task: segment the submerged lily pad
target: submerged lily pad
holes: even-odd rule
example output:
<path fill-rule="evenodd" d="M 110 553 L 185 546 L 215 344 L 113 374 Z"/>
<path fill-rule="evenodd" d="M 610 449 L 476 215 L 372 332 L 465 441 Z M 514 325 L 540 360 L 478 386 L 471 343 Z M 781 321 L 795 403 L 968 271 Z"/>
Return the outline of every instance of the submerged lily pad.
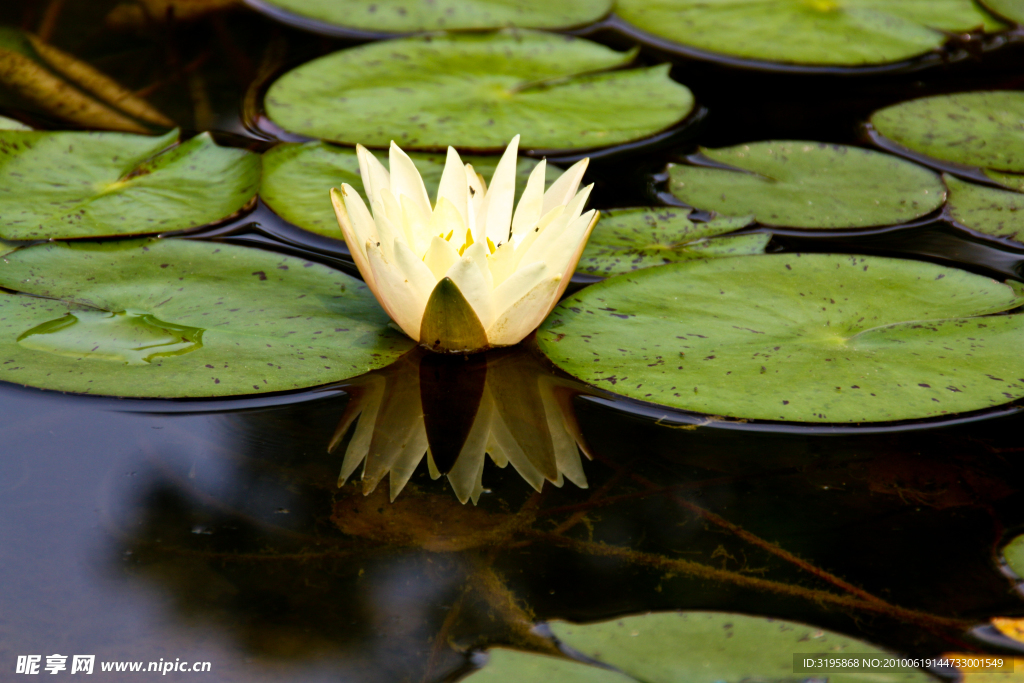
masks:
<path fill-rule="evenodd" d="M 206 132 L 176 146 L 178 131 L 155 137 L 120 133 L 0 131 L 0 171 L 6 179 L 0 187 L 0 238 L 20 240 L 56 239 L 140 234 L 187 229 L 218 221 L 240 210 L 256 193 L 260 176 L 260 157 L 244 150 L 219 147 Z"/>
<path fill-rule="evenodd" d="M 1024 194 L 997 189 L 959 180 L 947 174 L 944 179 L 949 190 L 949 212 L 951 217 L 965 227 L 991 236 L 1024 242 Z"/>
<path fill-rule="evenodd" d="M 616 276 L 565 299 L 540 328 L 537 337 L 541 349 L 555 364 L 586 382 L 629 397 L 690 411 L 741 418 L 822 423 L 878 422 L 933 417 L 987 408 L 1024 397 L 1024 315 L 990 315 L 1024 304 L 1019 288 L 960 270 L 912 260 L 821 254 L 780 254 L 692 261 Z"/>
<path fill-rule="evenodd" d="M 611 10 L 612 0 L 576 0 L 572 2 L 552 2 L 548 0 L 518 0 L 514 3 L 501 0 L 444 0 L 429 2 L 414 0 L 377 0 L 372 3 L 356 0 L 268 0 L 269 4 L 312 19 L 344 27 L 373 32 L 408 32 L 467 29 L 491 29 L 513 26 L 525 28 L 556 29 L 582 25 L 598 20 Z"/>
<path fill-rule="evenodd" d="M 941 206 L 945 198 L 945 190 L 939 177 L 929 170 L 894 156 L 861 148 L 813 142 L 787 141 L 767 141 L 717 149 L 700 149 L 705 157 L 738 170 L 670 164 L 670 192 L 693 207 L 735 216 L 752 214 L 760 224 L 779 227 L 837 229 L 892 225 L 918 218 Z"/>
<path fill-rule="evenodd" d="M 287 143 L 276 146 L 263 155 L 263 178 L 259 194 L 272 210 L 286 220 L 306 230 L 339 240 L 343 240 L 329 196 L 329 189 L 346 182 L 365 195 L 354 150 L 319 142 L 304 143 Z M 435 198 L 446 158 L 438 154 L 414 153 L 409 154 L 423 180 L 430 197 Z M 472 164 L 477 172 L 490 180 L 499 157 L 465 156 L 462 160 Z M 517 164 L 516 185 L 516 201 L 521 194 L 529 174 L 538 162 L 526 157 L 520 157 Z M 547 165 L 547 182 L 552 182 L 560 175 L 561 169 Z M 387 167 L 388 163 L 385 157 L 381 162 Z"/>
<path fill-rule="evenodd" d="M 95 394 L 140 397 L 193 397 L 250 394 L 296 389 L 337 381 L 389 364 L 413 344 L 387 327 L 388 319 L 363 283 L 326 266 L 263 250 L 209 242 L 166 239 L 91 243 L 50 243 L 21 249 L 0 261 L 0 286 L 25 293 L 0 295 L 0 380 L 49 389 Z"/>
<path fill-rule="evenodd" d="M 582 625 L 559 621 L 549 623 L 552 632 L 563 644 L 593 660 L 612 667 L 646 683 L 739 683 L 743 681 L 777 681 L 817 677 L 814 670 L 794 674 L 794 654 L 841 656 L 848 654 L 886 655 L 885 651 L 865 642 L 812 626 L 777 619 L 717 612 L 665 612 L 633 616 L 602 622 Z M 830 672 L 827 677 L 830 683 L 872 682 L 876 683 L 925 682 L 934 680 L 921 670 Z"/>
<path fill-rule="evenodd" d="M 654 35 L 690 47 L 739 58 L 807 65 L 858 66 L 889 63 L 905 60 L 939 48 L 946 40 L 945 32 L 961 33 L 979 29 L 992 30 L 1003 28 L 1002 24 L 967 0 L 931 0 L 927 2 L 886 2 L 882 0 L 750 0 L 741 3 L 698 0 L 617 0 L 616 13 L 631 24 Z"/>
<path fill-rule="evenodd" d="M 1024 0 L 983 0 L 982 4 L 1000 17 L 1018 24 L 1024 24 Z"/>
<path fill-rule="evenodd" d="M 881 135 L 912 151 L 943 161 L 1009 172 L 1024 173 L 1024 91 L 982 91 L 920 98 L 882 109 L 871 115 L 870 122 Z"/>
<path fill-rule="evenodd" d="M 592 233 L 577 267 L 577 272 L 604 277 L 649 267 L 693 259 L 762 253 L 771 238 L 771 234 L 752 234 L 723 237 L 718 236 L 744 227 L 752 222 L 752 217 L 716 217 L 707 222 L 695 223 L 689 219 L 690 210 L 669 207 L 616 209 L 605 212 Z"/>
<path fill-rule="evenodd" d="M 446 34 L 377 42 L 327 55 L 288 72 L 271 86 L 266 97 L 267 112 L 274 121 L 289 131 L 341 143 L 385 147 L 393 140 L 404 149 L 443 149 L 449 145 L 464 149 L 502 151 L 514 135 L 522 134 L 521 148 L 530 149 L 576 149 L 607 146 L 642 138 L 663 130 L 687 116 L 694 106 L 691 91 L 668 78 L 668 65 L 621 70 L 634 59 L 635 52 L 620 53 L 588 40 L 532 31 L 502 31 L 484 34 Z"/>

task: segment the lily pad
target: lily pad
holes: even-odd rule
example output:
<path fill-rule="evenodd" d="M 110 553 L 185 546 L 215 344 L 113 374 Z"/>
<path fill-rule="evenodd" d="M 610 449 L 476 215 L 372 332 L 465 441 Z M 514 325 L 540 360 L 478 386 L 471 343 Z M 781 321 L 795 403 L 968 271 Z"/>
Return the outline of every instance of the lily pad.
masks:
<path fill-rule="evenodd" d="M 1024 24 L 1024 0 L 983 0 L 982 4 L 1000 17 L 1018 24 Z"/>
<path fill-rule="evenodd" d="M 504 648 L 493 648 L 488 651 L 488 661 L 484 667 L 462 680 L 473 683 L 505 683 L 511 681 L 559 681 L 559 683 L 636 683 L 636 679 L 618 672 L 578 662 L 570 659 L 535 653 L 512 650 Z"/>
<path fill-rule="evenodd" d="M 737 170 L 685 165 L 669 165 L 670 190 L 673 195 L 694 207 L 734 216 L 753 214 L 761 225 L 780 227 L 833 229 L 860 228 L 897 224 L 920 217 L 940 207 L 945 200 L 945 190 L 938 175 L 922 167 L 894 156 L 861 148 L 813 142 L 789 141 L 766 141 L 716 149 L 701 149 L 701 153 L 709 159 Z"/>
<path fill-rule="evenodd" d="M 1011 540 L 1003 549 L 1002 553 L 1007 566 L 1019 577 L 1024 578 L 1024 535 L 1019 535 Z"/>
<path fill-rule="evenodd" d="M 984 173 L 986 177 L 1010 189 L 1020 192 L 1024 192 L 1024 174 L 1017 174 L 1005 173 L 986 169 Z"/>
<path fill-rule="evenodd" d="M 0 116 L 0 130 L 19 130 L 24 131 L 31 130 L 31 128 L 17 120 L 6 117 Z"/>
<path fill-rule="evenodd" d="M 634 616 L 584 625 L 555 621 L 549 624 L 552 632 L 563 644 L 593 660 L 615 668 L 645 683 L 739 683 L 743 681 L 774 681 L 817 678 L 815 671 L 794 674 L 794 654 L 842 657 L 847 654 L 886 655 L 885 651 L 862 641 L 804 624 L 747 615 L 712 612 L 666 612 Z M 934 680 L 921 670 L 898 670 L 892 671 L 829 672 L 827 676 L 829 683 L 867 683 L 926 682 Z M 530 680 L 513 677 L 505 680 Z"/>
<path fill-rule="evenodd" d="M 363 283 L 326 266 L 263 250 L 225 244 L 177 239 L 103 242 L 48 243 L 21 249 L 0 260 L 0 286 L 25 293 L 0 295 L 0 379 L 41 388 L 93 394 L 141 397 L 196 397 L 256 394 L 297 389 L 340 380 L 386 365 L 413 346 L 410 341 L 387 328 L 388 319 Z"/>
<path fill-rule="evenodd" d="M 689 47 L 739 58 L 805 65 L 860 66 L 897 62 L 927 53 L 942 46 L 947 38 L 944 32 L 961 33 L 980 29 L 993 30 L 1004 28 L 1002 24 L 967 0 L 931 0 L 927 2 L 888 2 L 882 0 L 750 0 L 741 3 L 698 0 L 617 0 L 616 13 L 631 24 L 658 37 Z"/>
<path fill-rule="evenodd" d="M 583 39 L 531 31 L 501 31 L 484 34 L 445 34 L 383 41 L 333 53 L 289 71 L 271 86 L 266 97 L 267 112 L 274 121 L 289 131 L 341 143 L 385 147 L 393 140 L 404 149 L 442 150 L 450 145 L 463 149 L 502 151 L 516 133 L 522 136 L 521 147 L 529 149 L 576 149 L 602 147 L 639 139 L 663 130 L 687 116 L 694 106 L 691 91 L 668 78 L 669 65 L 622 70 L 634 59 L 635 51 L 621 53 Z M 622 103 L 639 103 L 643 106 L 626 106 Z"/>
<path fill-rule="evenodd" d="M 740 418 L 821 423 L 880 422 L 932 417 L 982 409 L 1024 398 L 1024 315 L 991 315 L 1024 304 L 1019 288 L 964 271 L 919 261 L 829 254 L 781 254 L 691 261 L 621 275 L 589 287 L 561 302 L 536 335 L 541 349 L 557 365 L 581 380 L 626 396 L 689 411 Z"/>
<path fill-rule="evenodd" d="M 982 91 L 920 98 L 882 109 L 874 113 L 870 119 L 872 126 L 884 137 L 910 150 L 942 161 L 1016 173 L 1024 173 L 1024 91 Z"/>
<path fill-rule="evenodd" d="M 219 147 L 206 132 L 178 145 L 178 131 L 157 137 L 118 133 L 72 132 L 0 131 L 0 171 L 6 179 L 0 190 L 0 238 L 19 240 L 75 238 L 141 234 L 187 229 L 218 221 L 239 211 L 255 194 L 260 180 L 260 157 L 244 150 Z"/>
<path fill-rule="evenodd" d="M 355 0 L 267 0 L 269 4 L 314 20 L 363 31 L 402 33 L 424 31 L 469 29 L 494 29 L 509 26 L 543 29 L 558 29 L 592 23 L 611 11 L 612 0 L 577 0 L 571 3 L 553 2 L 545 0 L 518 0 L 514 3 L 501 0 L 444 0 L 429 2 L 402 0 L 378 0 L 372 3 Z"/>
<path fill-rule="evenodd" d="M 319 142 L 304 143 L 287 143 L 276 146 L 263 155 L 263 178 L 259 194 L 272 210 L 286 220 L 303 229 L 325 236 L 341 240 L 342 236 L 329 196 L 329 189 L 346 182 L 365 195 L 354 150 Z M 430 197 L 435 197 L 446 158 L 435 154 L 413 153 L 409 155 L 420 173 Z M 462 159 L 488 180 L 492 176 L 499 157 L 467 156 Z M 525 187 L 529 174 L 538 162 L 526 157 L 520 157 L 517 164 L 516 185 L 516 202 Z M 550 165 L 547 168 L 547 183 L 554 182 L 562 170 Z M 387 167 L 387 158 L 381 161 Z"/>
<path fill-rule="evenodd" d="M 949 190 L 949 213 L 954 220 L 965 227 L 991 236 L 1024 242 L 1024 194 L 997 189 L 963 181 L 946 174 L 944 180 Z"/>
<path fill-rule="evenodd" d="M 752 222 L 752 216 L 737 217 L 718 216 L 709 221 L 696 223 L 689 219 L 690 210 L 669 207 L 616 209 L 605 212 L 594 229 L 577 267 L 577 272 L 604 277 L 659 265 L 700 258 L 763 253 L 771 234 L 753 234 L 723 237 L 718 236 L 744 227 Z"/>

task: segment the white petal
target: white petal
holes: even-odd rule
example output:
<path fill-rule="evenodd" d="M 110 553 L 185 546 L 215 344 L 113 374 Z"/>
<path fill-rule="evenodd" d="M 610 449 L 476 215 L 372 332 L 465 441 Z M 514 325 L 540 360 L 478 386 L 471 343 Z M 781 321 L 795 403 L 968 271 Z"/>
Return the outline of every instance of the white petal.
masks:
<path fill-rule="evenodd" d="M 505 311 L 512 306 L 541 282 L 550 271 L 545 263 L 537 261 L 518 269 L 500 285 L 494 289 L 493 297 L 495 314 L 500 318 Z"/>
<path fill-rule="evenodd" d="M 497 165 L 487 192 L 487 216 L 486 220 L 487 236 L 494 244 L 507 242 L 509 238 L 515 192 L 515 183 L 517 152 L 520 136 L 516 135 L 509 144 Z"/>
<path fill-rule="evenodd" d="M 471 164 L 466 164 L 465 169 L 468 189 L 467 206 L 467 227 L 472 231 L 475 241 L 484 241 L 485 233 L 481 229 L 487 216 L 480 211 L 484 206 L 486 187 L 482 177 L 476 173 Z"/>
<path fill-rule="evenodd" d="M 361 408 L 355 432 L 346 449 L 343 462 L 338 481 L 338 487 L 342 486 L 367 456 L 374 431 L 377 417 L 385 389 L 386 383 L 385 379 L 379 375 L 368 374 L 361 383 L 358 394 L 353 393 L 350 401 L 358 401 Z M 343 438 L 345 434 L 338 434 L 339 439 Z"/>
<path fill-rule="evenodd" d="M 381 252 L 385 260 L 390 264 L 394 264 L 394 254 L 393 249 L 395 240 L 405 241 L 405 237 L 398 227 L 391 222 L 381 204 L 377 203 L 374 207 L 374 219 L 377 235 L 377 240 L 375 244 L 380 247 Z"/>
<path fill-rule="evenodd" d="M 563 475 L 579 488 L 588 489 L 588 484 L 583 468 L 576 442 L 565 424 L 561 407 L 553 394 L 546 377 L 540 377 L 538 380 L 540 393 L 550 433 L 560 481 Z"/>
<path fill-rule="evenodd" d="M 431 205 L 422 179 L 419 172 L 407 154 L 403 151 L 392 140 L 389 152 L 390 176 L 390 189 L 397 199 L 404 195 L 415 202 L 425 217 L 431 213 Z"/>
<path fill-rule="evenodd" d="M 589 157 L 576 163 L 566 171 L 557 179 L 552 184 L 545 194 L 542 214 L 546 213 L 551 210 L 554 206 L 567 204 L 575 194 L 589 163 Z"/>
<path fill-rule="evenodd" d="M 516 269 L 522 264 L 544 259 L 541 255 L 548 253 L 550 247 L 562 234 L 569 224 L 570 216 L 563 209 L 549 222 L 545 223 L 544 218 L 536 231 L 527 234 L 522 243 L 517 245 L 514 259 Z"/>
<path fill-rule="evenodd" d="M 556 301 L 562 278 L 558 275 L 545 279 L 501 314 L 487 330 L 488 342 L 494 346 L 505 346 L 518 343 L 540 325 Z"/>
<path fill-rule="evenodd" d="M 600 216 L 599 212 L 593 210 L 577 220 L 583 220 L 589 216 L 589 224 L 579 240 L 574 252 L 570 254 L 557 289 L 552 299 L 546 312 L 537 323 L 538 326 L 543 319 L 551 312 L 561 297 L 571 279 L 571 276 L 574 271 L 583 252 L 587 241 Z"/>
<path fill-rule="evenodd" d="M 493 280 L 488 264 L 488 248 L 479 242 L 475 242 L 474 244 L 469 246 L 463 253 L 463 258 L 468 258 L 481 270 L 481 274 L 485 281 L 489 291 L 493 292 L 494 287 Z"/>
<path fill-rule="evenodd" d="M 416 298 L 410 284 L 384 259 L 379 246 L 372 244 L 367 247 L 368 259 L 378 288 L 377 297 L 379 302 L 391 318 L 411 339 L 418 341 L 424 306 L 416 305 Z"/>
<path fill-rule="evenodd" d="M 416 304 L 425 309 L 427 301 L 436 284 L 437 279 L 426 264 L 412 252 L 410 248 L 401 241 L 396 241 L 394 249 L 397 268 L 405 277 L 417 298 Z"/>
<path fill-rule="evenodd" d="M 496 411 L 491 423 L 491 438 L 489 445 L 497 446 L 496 450 L 500 451 L 503 457 L 509 461 L 524 480 L 537 491 L 541 491 L 544 481 L 544 477 L 532 464 L 508 427 Z"/>
<path fill-rule="evenodd" d="M 439 208 L 441 199 L 447 199 L 453 208 L 457 210 L 462 219 L 463 224 L 467 224 L 467 206 L 468 186 L 464 164 L 454 148 L 448 147 L 446 163 L 440 180 L 435 211 Z"/>
<path fill-rule="evenodd" d="M 406 443 L 390 468 L 390 499 L 392 503 L 408 482 L 425 454 L 428 446 L 426 430 L 421 419 L 417 419 L 417 426 L 409 436 Z"/>
<path fill-rule="evenodd" d="M 375 281 L 367 258 L 365 245 L 367 241 L 376 242 L 376 231 L 373 220 L 359 196 L 350 185 L 344 184 L 341 193 L 332 188 L 330 196 L 338 221 L 354 262 L 367 285 L 373 293 L 377 296 Z M 348 196 L 348 202 L 344 201 L 346 192 Z M 369 236 L 362 235 L 368 231 Z"/>
<path fill-rule="evenodd" d="M 552 268 L 552 272 L 570 276 L 582 251 L 579 247 L 584 243 L 595 220 L 596 210 L 591 210 L 578 218 L 565 230 L 560 238 L 552 245 L 549 253 L 541 255 L 542 259 Z"/>
<path fill-rule="evenodd" d="M 492 298 L 492 289 L 489 282 L 485 278 L 479 265 L 469 256 L 464 256 L 449 269 L 446 276 L 451 278 L 457 286 L 464 297 L 473 309 L 485 331 L 493 320 L 494 314 Z"/>
<path fill-rule="evenodd" d="M 402 458 L 409 459 L 408 451 L 417 452 L 420 458 L 426 451 L 425 428 L 422 419 L 422 408 L 418 379 L 415 375 L 401 377 L 401 381 L 389 382 L 376 421 L 376 427 L 370 444 L 362 478 L 364 494 L 372 492 L 381 479 L 396 466 Z"/>
<path fill-rule="evenodd" d="M 404 216 L 398 200 L 389 189 L 386 188 L 380 192 L 380 202 L 374 206 L 374 213 L 375 217 L 379 213 L 378 206 L 383 210 L 384 215 L 399 232 L 403 236 L 403 240 L 408 243 L 409 239 L 409 235 L 404 223 Z"/>
<path fill-rule="evenodd" d="M 420 259 L 429 245 L 430 231 L 428 223 L 432 213 L 424 214 L 416 204 L 403 194 L 401 202 L 404 227 L 409 246 Z"/>
<path fill-rule="evenodd" d="M 513 242 L 507 242 L 498 246 L 494 253 L 488 256 L 488 265 L 492 275 L 492 280 L 495 287 L 499 286 L 511 275 L 514 270 L 515 263 L 514 256 L 515 246 Z"/>
<path fill-rule="evenodd" d="M 447 241 L 438 236 L 434 236 L 423 258 L 423 262 L 429 269 L 437 282 L 444 277 L 445 273 L 460 259 L 459 255 L 455 248 Z"/>
<path fill-rule="evenodd" d="M 428 229 L 428 235 L 446 237 L 451 233 L 453 240 L 457 235 L 464 239 L 467 227 L 463 217 L 446 197 L 440 197 L 431 216 Z"/>
<path fill-rule="evenodd" d="M 390 187 L 390 174 L 373 154 L 361 145 L 357 145 L 356 150 L 361 175 L 366 195 L 371 205 L 378 200 L 380 191 Z"/>
<path fill-rule="evenodd" d="M 546 176 L 546 160 L 542 160 L 531 173 L 524 191 L 516 208 L 512 224 L 512 234 L 517 235 L 522 235 L 528 230 L 536 226 L 541 217 L 544 198 L 544 188 Z"/>

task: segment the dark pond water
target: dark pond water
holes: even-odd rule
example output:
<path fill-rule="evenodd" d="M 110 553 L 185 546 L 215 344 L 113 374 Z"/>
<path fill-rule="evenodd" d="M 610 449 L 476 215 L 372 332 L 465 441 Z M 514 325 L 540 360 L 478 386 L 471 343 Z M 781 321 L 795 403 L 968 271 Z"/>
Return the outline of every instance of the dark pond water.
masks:
<path fill-rule="evenodd" d="M 352 430 L 338 430 L 353 394 L 345 385 L 261 399 L 150 401 L 79 397 L 0 383 L 0 672 L 9 681 L 19 654 L 95 654 L 100 661 L 210 661 L 209 681 L 443 681 L 467 669 L 471 651 L 500 643 L 542 650 L 549 645 L 531 627 L 547 619 L 591 620 L 652 610 L 717 610 L 805 621 L 915 656 L 954 651 L 1012 652 L 1015 646 L 985 625 L 992 616 L 1024 616 L 1020 592 L 999 564 L 999 546 L 1024 525 L 1024 416 L 1015 407 L 945 423 L 875 429 L 795 429 L 705 420 L 623 401 L 575 384 L 550 370 L 528 342 L 522 349 L 490 356 L 489 377 L 551 377 L 561 388 L 563 418 L 591 457 L 581 460 L 588 487 L 545 485 L 539 494 L 510 467 L 485 466 L 479 505 L 461 505 L 446 478 L 432 479 L 424 460 L 393 504 L 385 480 L 366 498 L 357 483 L 337 484 Z M 271 143 L 251 128 L 261 83 L 284 68 L 350 43 L 300 32 L 243 9 L 191 23 L 117 34 L 101 27 L 114 2 L 7 0 L 0 9 L 0 22 L 35 29 L 50 21 L 51 40 L 146 93 L 153 103 L 188 129 L 221 131 L 220 142 L 264 149 Z M 709 114 L 700 125 L 662 145 L 612 155 L 593 164 L 598 207 L 641 205 L 655 201 L 663 163 L 707 146 L 786 137 L 858 144 L 865 139 L 860 124 L 872 109 L 915 96 L 971 88 L 1021 88 L 1024 51 L 1012 46 L 921 72 L 867 77 L 757 73 L 679 59 L 674 75 L 691 87 Z M 993 276 L 1019 277 L 1024 250 L 966 234 L 936 215 L 900 231 L 775 235 L 769 249 L 897 254 L 948 263 Z M 262 208 L 200 236 L 293 251 L 351 270 L 342 248 L 294 229 Z M 420 377 L 424 408 L 473 395 L 472 380 L 432 384 L 415 353 L 407 370 Z M 54 122 L 7 100 L 4 111 L 45 126 Z M 147 674 L 97 674 L 96 680 L 142 680 Z M 544 429 L 524 413 L 519 430 Z"/>

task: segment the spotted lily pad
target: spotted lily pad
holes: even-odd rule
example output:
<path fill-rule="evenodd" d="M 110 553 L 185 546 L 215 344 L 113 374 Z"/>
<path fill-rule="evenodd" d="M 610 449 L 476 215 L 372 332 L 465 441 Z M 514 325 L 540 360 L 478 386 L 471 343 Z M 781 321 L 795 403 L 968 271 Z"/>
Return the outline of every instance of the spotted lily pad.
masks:
<path fill-rule="evenodd" d="M 947 174 L 944 179 L 949 190 L 949 212 L 951 217 L 963 226 L 991 236 L 1024 242 L 1024 194 L 997 189 L 959 180 Z"/>
<path fill-rule="evenodd" d="M 1024 24 L 1024 0 L 984 0 L 982 4 L 1000 17 L 1018 24 Z"/>
<path fill-rule="evenodd" d="M 260 176 L 260 157 L 244 150 L 219 147 L 206 132 L 178 145 L 177 130 L 159 137 L 107 132 L 56 132 L 1 130 L 0 135 L 0 172 L 6 180 L 0 186 L 0 238 L 20 240 L 73 238 L 152 233 L 186 229 L 218 221 L 240 210 L 256 193 Z"/>
<path fill-rule="evenodd" d="M 937 175 L 926 169 L 897 157 L 861 148 L 813 142 L 785 141 L 767 141 L 717 149 L 700 149 L 704 157 L 737 170 L 685 165 L 670 165 L 670 192 L 681 200 L 697 208 L 735 216 L 751 214 L 763 225 L 783 227 L 835 229 L 880 226 L 902 223 L 922 216 L 941 206 L 945 198 L 945 189 Z"/>
<path fill-rule="evenodd" d="M 870 123 L 882 136 L 914 152 L 942 161 L 1016 173 L 1024 173 L 1024 91 L 982 91 L 920 98 L 879 110 L 871 116 Z"/>
<path fill-rule="evenodd" d="M 640 615 L 584 625 L 555 621 L 549 624 L 552 632 L 563 644 L 591 659 L 647 683 L 739 683 L 743 681 L 771 681 L 798 680 L 820 677 L 814 670 L 795 671 L 794 655 L 842 657 L 846 654 L 884 656 L 888 653 L 871 644 L 813 626 L 763 617 L 714 612 L 665 612 Z M 934 680 L 921 670 L 898 669 L 827 673 L 829 683 L 924 683 Z M 505 680 L 528 680 L 512 677 Z"/>
<path fill-rule="evenodd" d="M 577 267 L 579 273 L 605 277 L 649 267 L 693 259 L 737 255 L 763 253 L 771 234 L 752 234 L 722 237 L 718 236 L 744 227 L 752 222 L 752 216 L 738 217 L 718 216 L 707 222 L 694 222 L 689 219 L 690 210 L 665 207 L 616 209 L 602 213 L 602 217 L 593 231 Z"/>
<path fill-rule="evenodd" d="M 318 142 L 304 143 L 288 143 L 276 146 L 263 155 L 263 178 L 259 194 L 269 207 L 286 220 L 308 231 L 341 240 L 342 236 L 329 197 L 329 189 L 346 182 L 365 195 L 354 150 Z M 444 156 L 414 152 L 410 155 L 425 184 L 429 196 L 436 196 L 445 161 Z M 529 174 L 538 162 L 525 156 L 518 159 L 516 183 L 516 202 L 525 187 Z M 472 164 L 477 172 L 490 179 L 497 164 L 498 157 L 466 156 L 463 161 Z M 549 164 L 547 168 L 547 181 L 552 183 L 562 171 Z M 388 163 L 385 157 L 382 161 L 386 168 Z"/>
<path fill-rule="evenodd" d="M 739 58 L 804 65 L 859 66 L 897 62 L 927 53 L 940 47 L 948 39 L 944 32 L 961 33 L 979 29 L 994 30 L 1004 27 L 996 19 L 978 8 L 969 0 L 930 0 L 926 2 L 887 2 L 883 0 L 751 0 L 744 2 L 708 2 L 704 0 L 617 0 L 616 13 L 631 24 L 655 36 L 692 48 Z"/>
<path fill-rule="evenodd" d="M 991 315 L 1024 304 L 1018 287 L 952 268 L 912 260 L 821 254 L 781 254 L 691 261 L 624 274 L 589 287 L 561 302 L 536 335 L 542 351 L 562 369 L 589 383 L 626 396 L 689 411 L 742 418 L 821 423 L 881 422 L 940 416 L 985 408 L 1024 398 L 1024 315 Z"/>
<path fill-rule="evenodd" d="M 490 29 L 514 26 L 525 28 L 556 29 L 582 25 L 598 20 L 611 10 L 612 0 L 576 0 L 572 2 L 551 2 L 547 0 L 518 0 L 514 3 L 501 0 L 435 0 L 431 3 L 417 0 L 377 0 L 373 3 L 357 0 L 268 0 L 269 4 L 317 21 L 359 30 L 375 32 L 409 32 L 462 29 Z"/>
<path fill-rule="evenodd" d="M 623 70 L 634 58 L 635 52 L 620 53 L 588 40 L 531 31 L 502 31 L 483 34 L 444 34 L 378 42 L 329 54 L 286 73 L 270 87 L 266 97 L 267 112 L 274 121 L 289 131 L 341 143 L 385 147 L 393 140 L 404 149 L 443 149 L 450 144 L 461 149 L 502 151 L 514 135 L 521 134 L 523 149 L 576 149 L 608 146 L 642 138 L 663 130 L 687 116 L 694 106 L 691 91 L 668 78 L 668 65 Z M 628 102 L 644 106 L 622 106 Z"/>
<path fill-rule="evenodd" d="M 344 379 L 389 364 L 413 344 L 387 327 L 388 319 L 363 283 L 326 266 L 259 249 L 190 240 L 168 239 L 103 242 L 48 243 L 21 249 L 0 260 L 0 286 L 23 293 L 0 295 L 0 380 L 61 391 L 137 397 L 194 397 L 251 394 L 297 389 Z"/>

